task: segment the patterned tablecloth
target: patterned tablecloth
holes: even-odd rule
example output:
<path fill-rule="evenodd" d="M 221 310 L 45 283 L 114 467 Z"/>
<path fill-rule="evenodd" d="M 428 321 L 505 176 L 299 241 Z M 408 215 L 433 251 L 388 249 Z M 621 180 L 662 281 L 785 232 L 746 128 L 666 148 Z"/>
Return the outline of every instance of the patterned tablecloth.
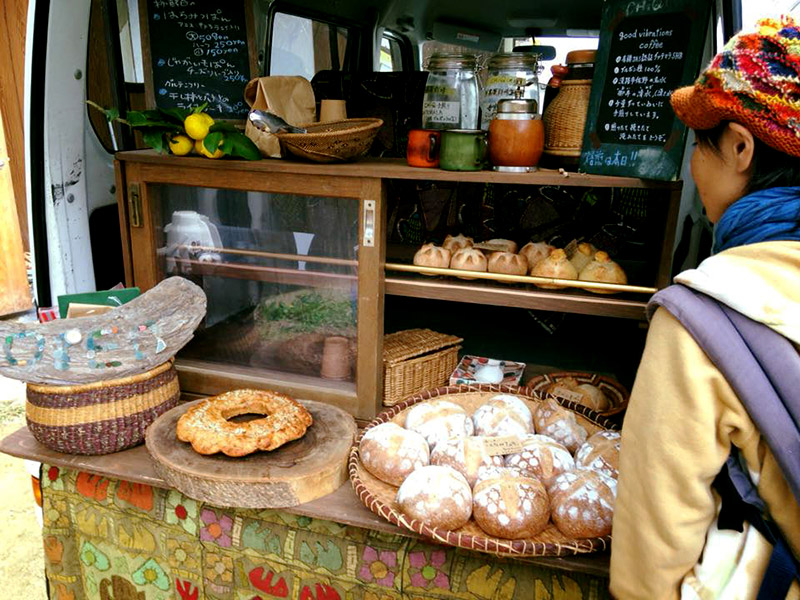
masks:
<path fill-rule="evenodd" d="M 265 600 L 276 598 L 299 600 L 367 600 L 426 599 L 515 600 L 608 598 L 606 580 L 584 573 L 558 571 L 522 562 L 430 543 L 405 536 L 387 534 L 275 510 L 258 510 L 215 507 L 189 498 L 178 492 L 43 464 L 42 475 L 45 555 L 51 600 Z"/>

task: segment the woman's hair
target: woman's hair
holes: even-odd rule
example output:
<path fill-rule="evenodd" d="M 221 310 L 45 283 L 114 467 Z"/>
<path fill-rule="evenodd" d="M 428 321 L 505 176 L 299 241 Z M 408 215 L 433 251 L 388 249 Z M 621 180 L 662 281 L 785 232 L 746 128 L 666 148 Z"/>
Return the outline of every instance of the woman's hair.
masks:
<path fill-rule="evenodd" d="M 750 193 L 761 190 L 776 187 L 800 186 L 800 158 L 784 153 L 769 146 L 754 135 L 754 148 L 752 164 L 752 173 L 745 192 Z M 719 141 L 729 122 L 724 121 L 712 129 L 695 130 L 695 136 L 698 144 L 711 148 L 714 152 L 719 152 Z"/>

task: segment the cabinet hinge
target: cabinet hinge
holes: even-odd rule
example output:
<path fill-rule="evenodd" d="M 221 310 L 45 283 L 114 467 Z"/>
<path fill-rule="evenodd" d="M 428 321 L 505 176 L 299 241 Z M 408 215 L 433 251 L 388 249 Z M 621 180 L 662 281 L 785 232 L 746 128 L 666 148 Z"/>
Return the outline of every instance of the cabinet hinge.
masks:
<path fill-rule="evenodd" d="M 142 209 L 140 191 L 140 187 L 138 183 L 133 183 L 128 186 L 129 222 L 130 226 L 138 228 L 142 227 Z"/>

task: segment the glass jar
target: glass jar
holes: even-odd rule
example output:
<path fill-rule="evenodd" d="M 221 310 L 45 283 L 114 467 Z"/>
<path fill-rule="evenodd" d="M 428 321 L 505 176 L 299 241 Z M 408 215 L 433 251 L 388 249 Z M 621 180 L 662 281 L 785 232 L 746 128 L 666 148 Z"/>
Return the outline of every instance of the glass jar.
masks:
<path fill-rule="evenodd" d="M 487 77 L 481 95 L 481 128 L 487 129 L 497 110 L 497 104 L 500 99 L 514 98 L 517 86 L 521 86 L 523 90 L 523 99 L 536 100 L 536 106 L 540 105 L 538 78 L 539 67 L 537 55 L 528 53 L 507 53 L 495 54 L 489 59 L 487 67 Z"/>
<path fill-rule="evenodd" d="M 477 129 L 479 113 L 479 86 L 476 71 L 476 56 L 463 54 L 447 54 L 439 53 L 431 56 L 428 65 L 429 74 L 424 92 L 422 115 L 422 127 L 428 129 Z"/>

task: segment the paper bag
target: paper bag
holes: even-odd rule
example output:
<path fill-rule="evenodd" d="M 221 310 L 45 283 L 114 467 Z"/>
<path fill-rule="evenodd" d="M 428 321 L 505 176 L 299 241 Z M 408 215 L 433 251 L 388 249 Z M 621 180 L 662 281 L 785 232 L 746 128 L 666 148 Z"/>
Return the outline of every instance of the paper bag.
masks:
<path fill-rule="evenodd" d="M 316 108 L 314 94 L 310 81 L 301 76 L 269 76 L 250 80 L 245 89 L 245 99 L 252 109 L 267 110 L 279 116 L 292 125 L 301 125 L 314 123 L 316 114 Z M 279 141 L 275 135 L 267 131 L 261 131 L 247 120 L 244 133 L 254 142 L 264 157 L 281 158 L 281 151 Z"/>

